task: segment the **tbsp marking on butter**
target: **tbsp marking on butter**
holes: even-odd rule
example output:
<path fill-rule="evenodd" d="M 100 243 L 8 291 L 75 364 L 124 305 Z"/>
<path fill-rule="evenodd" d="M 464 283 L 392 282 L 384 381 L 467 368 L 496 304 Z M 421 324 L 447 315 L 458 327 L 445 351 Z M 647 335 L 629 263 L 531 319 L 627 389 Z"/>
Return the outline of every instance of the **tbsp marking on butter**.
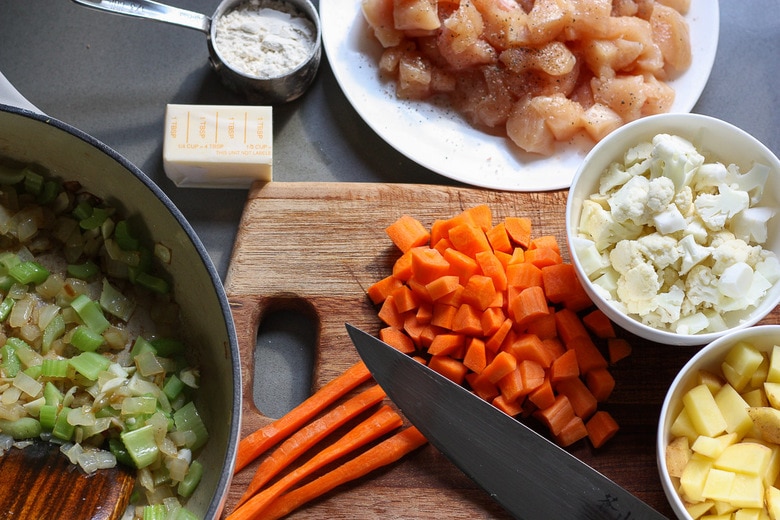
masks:
<path fill-rule="evenodd" d="M 261 106 L 221 106 L 168 104 L 166 112 L 165 131 L 163 153 L 163 163 L 166 174 L 178 187 L 247 187 L 256 180 L 272 181 L 273 146 L 272 139 L 272 108 Z"/>
<path fill-rule="evenodd" d="M 248 75 L 263 79 L 281 76 L 303 64 L 311 53 L 314 46 L 315 34 L 314 24 L 304 15 L 283 1 L 275 0 L 248 0 L 218 18 L 216 22 L 215 47 L 224 60 L 234 69 Z"/>

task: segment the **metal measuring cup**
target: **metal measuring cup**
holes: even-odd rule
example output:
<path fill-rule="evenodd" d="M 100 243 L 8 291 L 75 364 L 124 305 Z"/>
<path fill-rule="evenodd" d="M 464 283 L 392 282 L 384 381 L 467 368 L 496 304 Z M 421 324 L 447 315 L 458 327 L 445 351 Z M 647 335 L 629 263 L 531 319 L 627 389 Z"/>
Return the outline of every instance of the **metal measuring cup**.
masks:
<path fill-rule="evenodd" d="M 209 61 L 212 67 L 219 75 L 223 83 L 232 90 L 247 97 L 250 102 L 258 104 L 279 104 L 291 101 L 301 96 L 308 88 L 316 75 L 321 59 L 321 30 L 319 16 L 313 4 L 308 0 L 283 0 L 289 5 L 299 11 L 311 21 L 315 29 L 315 37 L 309 54 L 305 61 L 294 69 L 274 77 L 258 77 L 247 74 L 233 67 L 224 59 L 216 42 L 216 20 L 247 0 L 222 0 L 211 17 L 203 14 L 162 4 L 149 0 L 71 0 L 79 5 L 106 12 L 158 21 L 197 30 L 206 34 L 209 53 Z"/>

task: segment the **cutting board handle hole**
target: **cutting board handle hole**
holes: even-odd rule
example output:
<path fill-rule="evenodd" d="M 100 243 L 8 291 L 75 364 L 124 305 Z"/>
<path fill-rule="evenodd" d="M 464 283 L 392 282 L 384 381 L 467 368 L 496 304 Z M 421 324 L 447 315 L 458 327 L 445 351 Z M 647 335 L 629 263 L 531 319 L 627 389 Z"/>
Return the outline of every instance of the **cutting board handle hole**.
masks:
<path fill-rule="evenodd" d="M 310 313 L 300 309 L 276 309 L 265 314 L 260 322 L 254 354 L 253 400 L 255 405 L 263 415 L 273 418 L 280 417 L 309 397 L 311 388 L 318 330 L 317 322 Z"/>

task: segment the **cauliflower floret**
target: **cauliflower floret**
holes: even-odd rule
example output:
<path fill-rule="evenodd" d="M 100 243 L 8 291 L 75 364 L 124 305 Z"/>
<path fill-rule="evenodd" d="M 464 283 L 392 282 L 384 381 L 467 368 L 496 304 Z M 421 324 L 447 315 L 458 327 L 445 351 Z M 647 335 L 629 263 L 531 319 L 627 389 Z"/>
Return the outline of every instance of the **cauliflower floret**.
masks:
<path fill-rule="evenodd" d="M 734 264 L 742 262 L 753 268 L 761 258 L 760 252 L 761 250 L 760 246 L 751 246 L 740 239 L 732 239 L 723 242 L 712 250 L 712 255 L 714 262 L 712 266 L 712 270 L 715 275 L 719 276 L 729 267 Z"/>
<path fill-rule="evenodd" d="M 641 163 L 646 163 L 647 160 L 652 158 L 653 145 L 650 141 L 645 141 L 632 147 L 627 150 L 624 156 L 624 164 L 628 167 Z"/>
<path fill-rule="evenodd" d="M 630 221 L 637 225 L 643 225 L 647 223 L 648 219 L 647 203 L 648 199 L 650 182 L 646 177 L 640 176 L 634 176 L 627 182 L 610 197 L 609 202 L 611 214 L 615 221 L 621 223 Z"/>
<path fill-rule="evenodd" d="M 764 188 L 770 172 L 770 168 L 764 164 L 754 163 L 753 167 L 747 172 L 740 174 L 738 168 L 734 165 L 730 165 L 728 169 L 732 176 L 730 182 L 735 185 L 736 189 L 747 192 L 750 197 L 750 206 L 754 205 L 758 203 L 762 197 Z"/>
<path fill-rule="evenodd" d="M 651 313 L 642 317 L 643 323 L 648 320 L 666 325 L 673 323 L 680 319 L 681 313 L 681 309 L 685 296 L 684 290 L 678 285 L 673 285 L 667 292 L 663 292 L 658 294 L 655 299 L 656 306 L 655 310 Z"/>
<path fill-rule="evenodd" d="M 697 243 L 692 235 L 687 235 L 678 242 L 678 248 L 682 261 L 680 272 L 680 276 L 684 276 L 688 271 L 711 255 L 712 251 L 710 247 L 704 246 Z"/>
<path fill-rule="evenodd" d="M 599 188 L 599 193 L 603 195 L 607 194 L 616 188 L 623 185 L 631 178 L 631 174 L 625 171 L 624 167 L 618 162 L 613 162 L 600 177 Z"/>
<path fill-rule="evenodd" d="M 620 274 L 624 275 L 631 269 L 642 263 L 646 263 L 646 259 L 644 255 L 644 249 L 638 241 L 634 240 L 620 240 L 609 253 L 609 260 L 613 269 Z"/>
<path fill-rule="evenodd" d="M 670 204 L 664 210 L 657 213 L 653 216 L 653 223 L 657 231 L 663 234 L 671 234 L 686 229 L 686 220 L 676 205 Z"/>
<path fill-rule="evenodd" d="M 733 189 L 729 186 L 725 184 L 721 184 L 718 189 L 719 193 L 715 194 L 705 193 L 697 195 L 694 201 L 694 206 L 697 213 L 708 228 L 715 230 L 723 229 L 726 225 L 727 221 L 732 218 L 741 211 L 748 208 L 749 204 L 749 196 L 747 192 Z"/>
<path fill-rule="evenodd" d="M 646 262 L 641 262 L 630 269 L 618 279 L 617 286 L 617 295 L 624 303 L 629 313 L 642 315 L 653 311 L 657 306 L 655 299 L 661 286 L 661 283 L 655 270 L 652 265 Z"/>
<path fill-rule="evenodd" d="M 609 265 L 607 254 L 598 251 L 593 241 L 582 237 L 573 237 L 571 245 L 574 252 L 581 266 L 588 278 L 592 279 L 602 273 Z"/>
<path fill-rule="evenodd" d="M 717 189 L 720 184 L 729 183 L 729 170 L 721 163 L 705 163 L 699 167 L 691 180 L 691 187 L 698 193 L 717 193 Z"/>
<path fill-rule="evenodd" d="M 680 257 L 680 253 L 677 247 L 678 242 L 674 237 L 668 236 L 658 233 L 652 233 L 641 237 L 637 241 L 644 249 L 644 255 L 649 258 L 658 269 L 663 269 L 675 263 Z"/>
<path fill-rule="evenodd" d="M 693 192 L 690 186 L 684 186 L 676 192 L 673 202 L 683 216 L 688 217 L 693 213 L 694 206 L 693 205 Z"/>
<path fill-rule="evenodd" d="M 709 267 L 701 265 L 697 265 L 692 268 L 685 278 L 685 288 L 686 298 L 690 301 L 694 308 L 704 307 L 705 308 L 716 306 L 721 299 L 721 293 L 718 289 L 718 278 L 714 275 Z"/>
<path fill-rule="evenodd" d="M 732 298 L 737 298 L 745 294 L 746 288 L 750 287 L 753 281 L 753 277 L 754 273 L 752 268 L 745 262 L 737 262 L 724 269 L 722 273 L 719 277 L 718 290 L 725 296 Z"/>
<path fill-rule="evenodd" d="M 761 259 L 756 264 L 755 268 L 756 272 L 760 273 L 772 284 L 776 283 L 780 278 L 780 261 L 774 253 L 770 251 L 761 251 Z"/>
<path fill-rule="evenodd" d="M 667 134 L 658 134 L 653 139 L 653 164 L 651 168 L 651 177 L 668 177 L 673 181 L 675 190 L 679 190 L 690 183 L 691 178 L 698 167 L 704 163 L 704 158 L 689 141 L 681 137 Z"/>
<path fill-rule="evenodd" d="M 737 214 L 732 220 L 730 228 L 738 238 L 750 242 L 760 244 L 765 243 L 768 237 L 768 221 L 775 216 L 775 210 L 768 207 L 755 207 L 748 208 Z"/>
<path fill-rule="evenodd" d="M 609 246 L 623 239 L 633 239 L 639 236 L 642 231 L 642 227 L 630 222 L 619 223 L 615 221 L 610 212 L 606 210 L 596 202 L 589 200 L 584 200 L 579 227 L 580 235 L 595 242 L 596 247 L 599 251 L 603 251 Z"/>
<path fill-rule="evenodd" d="M 675 190 L 673 181 L 666 177 L 658 177 L 650 180 L 647 199 L 647 206 L 653 214 L 663 211 L 671 204 L 675 195 Z"/>

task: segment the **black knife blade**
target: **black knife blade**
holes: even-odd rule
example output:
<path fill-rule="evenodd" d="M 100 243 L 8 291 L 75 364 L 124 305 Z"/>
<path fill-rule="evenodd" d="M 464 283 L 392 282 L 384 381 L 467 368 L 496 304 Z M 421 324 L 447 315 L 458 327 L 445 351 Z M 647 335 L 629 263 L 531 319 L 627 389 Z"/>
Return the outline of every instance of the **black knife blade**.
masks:
<path fill-rule="evenodd" d="M 377 382 L 410 422 L 424 434 L 431 444 L 443 453 L 459 468 L 485 490 L 514 517 L 525 520 L 657 520 L 667 518 L 597 471 L 545 438 L 464 388 L 367 333 L 347 323 L 347 330 L 359 354 Z"/>

